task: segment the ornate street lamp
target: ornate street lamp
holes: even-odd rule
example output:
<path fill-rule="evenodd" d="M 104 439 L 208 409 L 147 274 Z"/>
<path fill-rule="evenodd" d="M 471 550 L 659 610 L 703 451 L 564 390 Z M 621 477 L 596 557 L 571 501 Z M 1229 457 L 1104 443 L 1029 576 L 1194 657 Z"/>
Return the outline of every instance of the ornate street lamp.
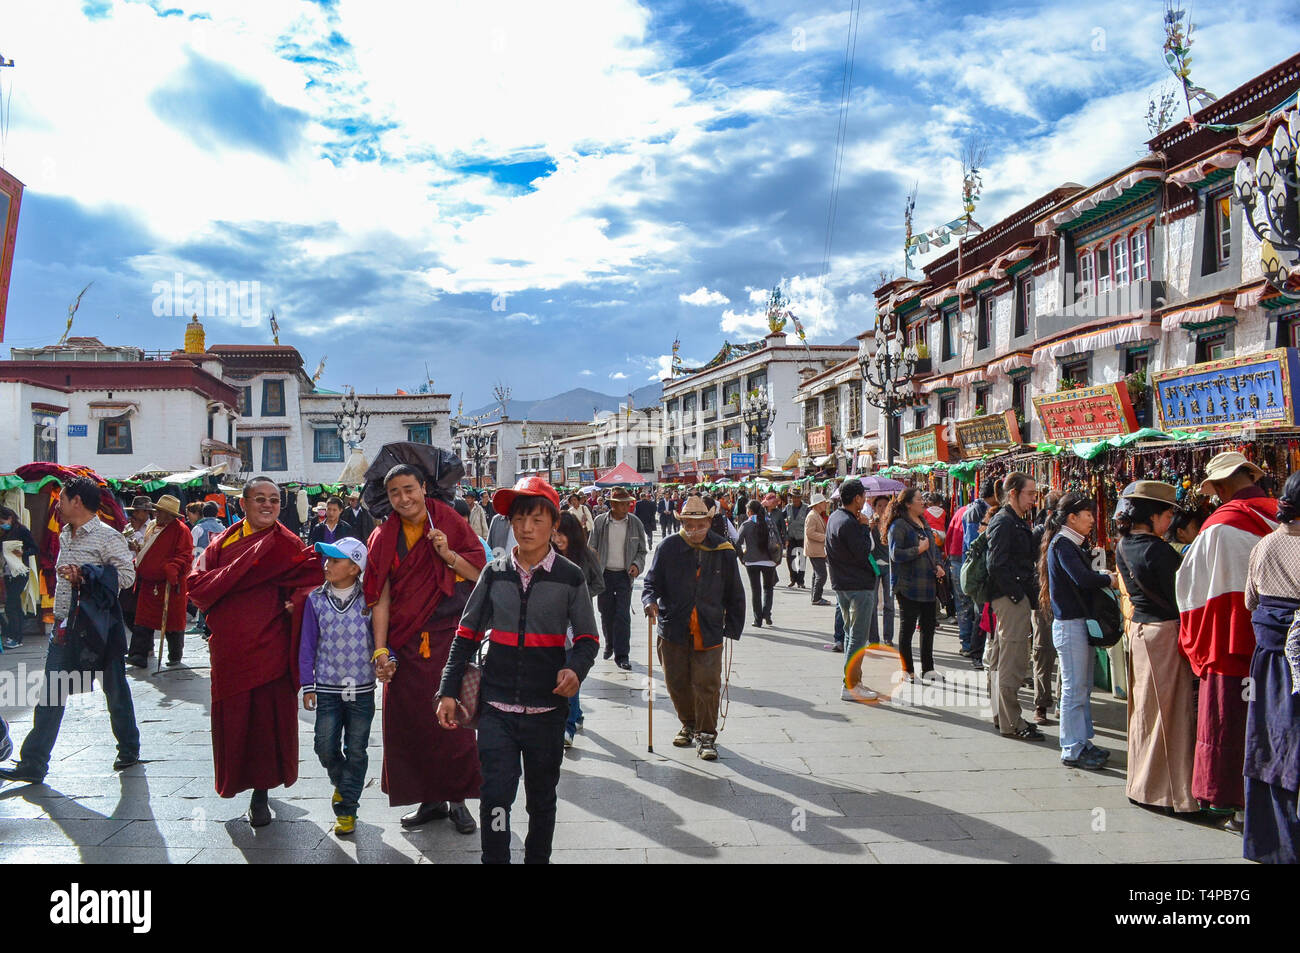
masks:
<path fill-rule="evenodd" d="M 553 481 L 553 462 L 559 452 L 558 445 L 552 433 L 548 432 L 536 443 L 545 462 L 547 474 L 546 478 L 549 483 Z"/>
<path fill-rule="evenodd" d="M 1287 124 L 1278 126 L 1270 143 L 1261 149 L 1256 159 L 1242 158 L 1234 173 L 1234 189 L 1236 200 L 1244 208 L 1246 222 L 1262 244 L 1261 259 L 1264 276 L 1272 287 L 1287 294 L 1287 283 L 1300 261 L 1300 186 L 1297 182 L 1297 148 L 1300 144 L 1300 109 L 1292 109 Z"/>
<path fill-rule="evenodd" d="M 349 387 L 347 394 L 342 398 L 340 411 L 334 412 L 332 416 L 340 437 L 350 454 L 363 443 L 370 415 L 370 411 L 363 411 L 353 388 Z"/>
<path fill-rule="evenodd" d="M 463 439 L 467 454 L 474 462 L 474 486 L 479 489 L 483 488 L 483 462 L 491 441 L 491 435 L 482 425 L 481 421 L 477 418 L 473 418 L 470 424 L 461 426 L 458 435 Z"/>
<path fill-rule="evenodd" d="M 914 346 L 906 345 L 895 336 L 897 328 L 892 313 L 879 314 L 875 334 L 862 339 L 859 346 L 859 364 L 863 380 L 866 399 L 882 413 L 882 440 L 886 465 L 893 465 L 895 451 L 892 445 L 892 420 L 902 415 L 905 408 L 913 404 L 915 396 L 911 382 L 919 356 Z"/>
<path fill-rule="evenodd" d="M 776 409 L 769 401 L 765 387 L 750 393 L 742 403 L 741 416 L 745 432 L 749 439 L 749 445 L 754 449 L 756 457 L 755 464 L 757 470 L 761 470 L 771 426 L 777 415 Z"/>

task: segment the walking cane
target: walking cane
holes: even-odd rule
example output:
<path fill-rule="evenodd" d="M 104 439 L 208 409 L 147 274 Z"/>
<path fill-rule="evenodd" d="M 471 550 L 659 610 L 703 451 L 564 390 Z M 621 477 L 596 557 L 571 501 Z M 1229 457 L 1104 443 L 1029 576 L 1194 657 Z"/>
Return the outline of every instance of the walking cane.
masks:
<path fill-rule="evenodd" d="M 170 584 L 165 583 L 164 596 L 161 621 L 160 642 L 158 656 L 154 675 L 160 672 L 165 644 L 166 630 L 170 592 Z"/>
<path fill-rule="evenodd" d="M 653 620 L 648 618 L 648 689 L 647 693 L 648 725 L 648 752 L 653 754 L 653 719 L 654 697 L 654 624 Z"/>

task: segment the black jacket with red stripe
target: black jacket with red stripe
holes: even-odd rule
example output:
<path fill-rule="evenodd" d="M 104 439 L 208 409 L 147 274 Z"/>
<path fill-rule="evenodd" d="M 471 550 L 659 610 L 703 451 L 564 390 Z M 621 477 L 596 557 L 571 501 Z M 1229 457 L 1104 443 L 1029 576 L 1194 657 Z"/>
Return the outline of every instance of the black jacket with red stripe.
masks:
<path fill-rule="evenodd" d="M 468 600 L 441 681 L 439 695 L 458 698 L 466 664 L 474 658 L 485 638 L 490 642 L 483 668 L 480 703 L 496 702 L 533 707 L 556 707 L 569 702 L 554 692 L 559 671 L 568 668 L 582 681 L 595 661 L 599 645 L 595 617 L 583 570 L 557 553 L 550 570 L 536 568 L 526 593 L 508 552 L 488 563 Z M 571 645 L 566 634 L 572 629 Z"/>

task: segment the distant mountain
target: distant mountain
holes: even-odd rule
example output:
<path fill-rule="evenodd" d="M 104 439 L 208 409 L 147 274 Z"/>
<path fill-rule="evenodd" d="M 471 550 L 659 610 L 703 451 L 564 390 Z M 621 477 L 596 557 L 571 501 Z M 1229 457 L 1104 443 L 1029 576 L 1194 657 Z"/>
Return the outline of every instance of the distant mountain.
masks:
<path fill-rule="evenodd" d="M 537 400 L 510 399 L 508 410 L 510 418 L 516 420 L 577 421 L 585 422 L 591 420 L 594 412 L 605 411 L 617 411 L 620 403 L 626 403 L 627 395 L 610 395 L 583 388 L 575 388 L 561 394 Z M 632 391 L 633 402 L 637 408 L 642 408 L 658 404 L 661 396 L 662 384 L 652 383 Z M 465 408 L 464 416 L 475 416 L 488 413 L 497 409 L 498 405 L 494 402 L 477 408 Z"/>

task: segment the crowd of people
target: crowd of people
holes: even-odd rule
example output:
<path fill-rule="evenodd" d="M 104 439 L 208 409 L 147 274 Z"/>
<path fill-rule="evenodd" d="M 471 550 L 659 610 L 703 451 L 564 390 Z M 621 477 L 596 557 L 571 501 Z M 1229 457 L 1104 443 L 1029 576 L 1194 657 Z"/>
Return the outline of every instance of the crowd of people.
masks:
<path fill-rule="evenodd" d="M 860 677 L 863 651 L 872 644 L 896 650 L 903 681 L 929 687 L 953 678 L 935 663 L 940 615 L 955 620 L 960 656 L 986 677 L 992 727 L 1007 739 L 1040 743 L 1056 716 L 1062 766 L 1101 771 L 1112 754 L 1094 743 L 1091 697 L 1099 648 L 1120 642 L 1127 672 L 1128 796 L 1134 803 L 1181 814 L 1207 811 L 1244 835 L 1245 857 L 1262 861 L 1297 860 L 1300 735 L 1300 474 L 1290 476 L 1278 501 L 1257 486 L 1260 470 L 1235 451 L 1211 460 L 1200 493 L 1220 503 L 1206 519 L 1183 511 L 1171 484 L 1141 479 L 1124 489 L 1114 516 L 1114 569 L 1095 543 L 1096 503 L 1086 494 L 1041 487 L 1024 472 L 984 481 L 970 503 L 950 506 L 944 494 L 851 477 L 804 497 L 802 485 L 749 498 L 744 491 L 573 492 L 565 501 L 546 481 L 532 476 L 511 487 L 439 500 L 419 467 L 398 464 L 383 477 L 383 507 L 330 497 L 300 535 L 280 523 L 281 489 L 262 476 L 245 484 L 234 524 L 224 525 L 213 502 L 182 509 L 175 497 L 134 499 L 125 533 L 98 520 L 100 487 L 86 479 L 69 480 L 58 500 L 61 534 L 47 675 L 95 662 L 108 699 L 120 770 L 139 762 L 139 739 L 125 666 L 146 666 L 158 631 L 170 665 L 181 664 L 187 610 L 209 644 L 215 788 L 223 798 L 251 791 L 247 818 L 257 828 L 273 821 L 268 792 L 298 778 L 298 706 L 315 714 L 314 749 L 332 782 L 336 835 L 355 831 L 377 692 L 383 686 L 381 788 L 409 828 L 448 818 L 461 833 L 480 832 L 483 862 L 509 862 L 510 812 L 522 778 L 529 817 L 525 861 L 545 863 L 550 855 L 563 753 L 584 725 L 580 687 L 599 657 L 630 671 L 634 583 L 641 578 L 641 602 L 680 728 L 672 743 L 716 760 L 726 643 L 740 639 L 746 618 L 746 577 L 752 629 L 775 626 L 773 597 L 783 565 L 788 589 L 807 590 L 811 607 L 826 607 L 831 650 L 843 653 L 843 701 L 878 701 Z M 42 698 L 9 780 L 39 783 L 47 773 L 66 698 Z M 28 544 L 13 514 L 0 510 L 0 531 L 22 552 Z M 4 645 L 22 641 L 7 610 Z M 1032 712 L 1020 703 L 1026 684 L 1033 686 Z M 465 803 L 479 800 L 477 821 Z"/>

